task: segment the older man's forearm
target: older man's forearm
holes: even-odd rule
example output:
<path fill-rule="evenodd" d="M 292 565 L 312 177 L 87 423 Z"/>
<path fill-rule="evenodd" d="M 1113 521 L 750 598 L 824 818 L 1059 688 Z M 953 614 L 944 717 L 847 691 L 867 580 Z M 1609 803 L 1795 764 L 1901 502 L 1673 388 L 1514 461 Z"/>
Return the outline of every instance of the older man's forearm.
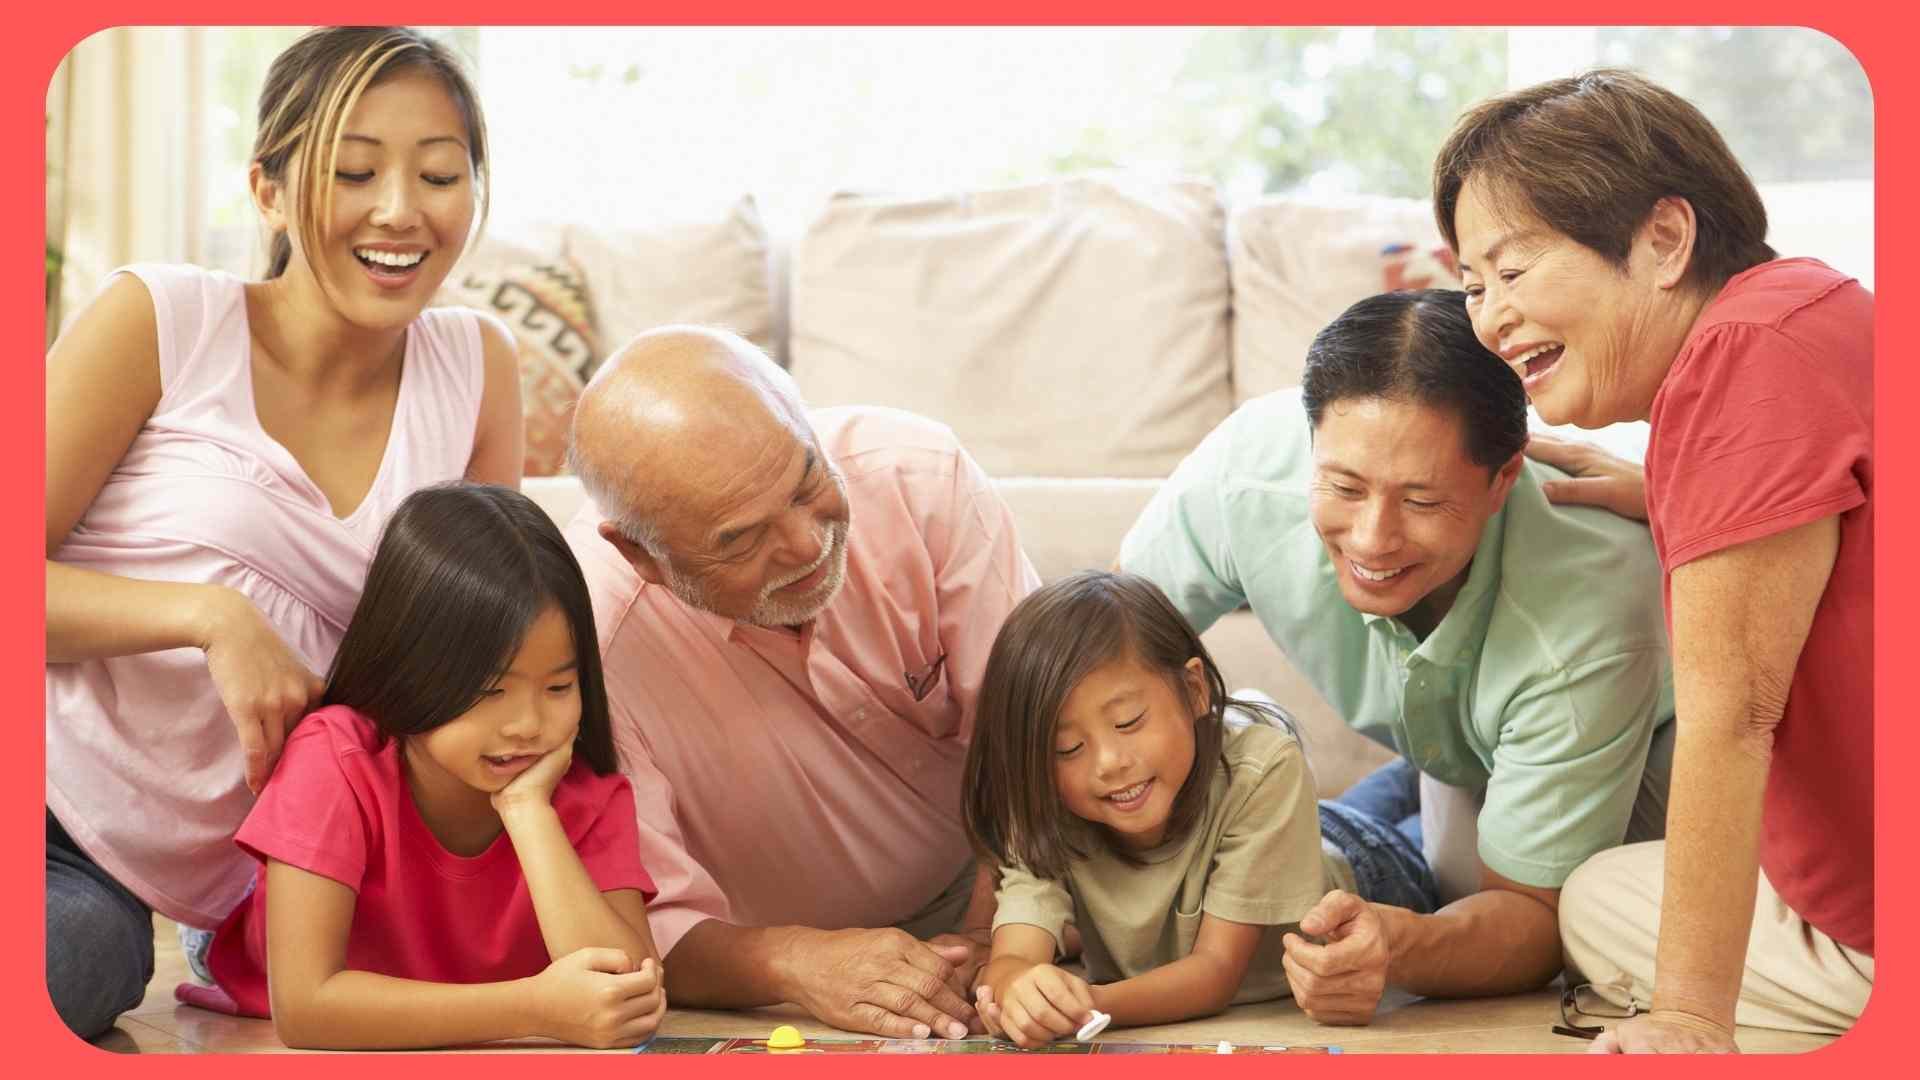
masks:
<path fill-rule="evenodd" d="M 805 929 L 798 927 L 742 927 L 711 918 L 694 926 L 679 940 L 664 961 L 669 1002 L 676 1008 L 752 1008 L 794 1000 L 795 992 L 782 964 Z"/>
<path fill-rule="evenodd" d="M 1557 914 L 1550 905 L 1534 897 L 1502 889 L 1488 889 L 1463 898 L 1428 916 L 1381 904 L 1372 905 L 1385 926 L 1390 950 L 1387 983 L 1426 997 L 1472 997 L 1532 991 L 1549 983 L 1561 970 L 1562 960 Z"/>

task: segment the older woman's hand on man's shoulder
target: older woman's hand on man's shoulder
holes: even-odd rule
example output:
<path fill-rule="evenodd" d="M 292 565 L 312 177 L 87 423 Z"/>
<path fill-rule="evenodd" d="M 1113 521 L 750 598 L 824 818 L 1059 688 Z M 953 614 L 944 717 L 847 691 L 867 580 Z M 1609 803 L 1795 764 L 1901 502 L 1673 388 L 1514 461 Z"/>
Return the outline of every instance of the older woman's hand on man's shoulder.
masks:
<path fill-rule="evenodd" d="M 1589 505 L 1606 509 L 1622 517 L 1645 522 L 1647 516 L 1643 469 L 1640 465 L 1616 456 L 1592 444 L 1567 440 L 1536 432 L 1531 434 L 1525 450 L 1528 457 L 1559 469 L 1569 475 L 1569 479 L 1544 481 L 1540 486 L 1549 501 L 1557 505 Z"/>

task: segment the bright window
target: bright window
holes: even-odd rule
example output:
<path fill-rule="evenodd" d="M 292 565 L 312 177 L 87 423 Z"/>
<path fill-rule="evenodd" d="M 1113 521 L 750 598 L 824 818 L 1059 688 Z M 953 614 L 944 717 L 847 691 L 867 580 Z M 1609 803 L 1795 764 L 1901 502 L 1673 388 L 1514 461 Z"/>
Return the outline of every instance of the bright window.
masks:
<path fill-rule="evenodd" d="M 1808 29 L 1597 28 L 943 29 L 463 29 L 437 30 L 474 62 L 493 135 L 496 222 L 555 218 L 612 224 L 650 220 L 754 193 L 775 234 L 794 234 L 825 197 L 840 190 L 938 193 L 1029 180 L 1093 167 L 1208 176 L 1230 201 L 1276 192 L 1425 196 L 1431 155 L 1463 106 L 1490 93 L 1603 63 L 1637 67 L 1700 104 L 1753 174 L 1768 203 L 1778 250 L 1822 257 L 1873 285 L 1872 100 L 1863 72 L 1839 43 Z M 257 268 L 259 240 L 244 181 L 258 88 L 270 58 L 299 32 L 298 28 L 206 29 L 205 115 L 212 158 L 205 166 L 205 261 L 240 271 Z"/>

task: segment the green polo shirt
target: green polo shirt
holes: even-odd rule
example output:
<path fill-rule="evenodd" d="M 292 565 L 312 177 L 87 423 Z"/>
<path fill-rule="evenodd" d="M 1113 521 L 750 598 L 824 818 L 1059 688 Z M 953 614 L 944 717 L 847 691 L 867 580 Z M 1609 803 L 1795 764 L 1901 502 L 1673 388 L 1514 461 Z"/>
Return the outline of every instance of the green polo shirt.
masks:
<path fill-rule="evenodd" d="M 1343 599 L 1329 556 L 1310 520 L 1308 490 L 1312 467 L 1309 425 L 1296 388 L 1251 400 L 1208 435 L 1161 488 L 1121 544 L 1121 566 L 1155 581 L 1198 629 L 1247 604 L 1276 643 L 1352 728 L 1395 747 L 1428 776 L 1485 794 L 1478 822 L 1478 853 L 1488 868 L 1523 885 L 1557 888 L 1588 856 L 1622 842 L 1654 731 L 1675 712 L 1658 563 L 1647 527 L 1598 509 L 1551 506 L 1539 486 L 1559 472 L 1529 459 L 1502 510 L 1488 521 L 1465 582 L 1449 612 L 1423 642 L 1396 618 L 1362 615 Z"/>

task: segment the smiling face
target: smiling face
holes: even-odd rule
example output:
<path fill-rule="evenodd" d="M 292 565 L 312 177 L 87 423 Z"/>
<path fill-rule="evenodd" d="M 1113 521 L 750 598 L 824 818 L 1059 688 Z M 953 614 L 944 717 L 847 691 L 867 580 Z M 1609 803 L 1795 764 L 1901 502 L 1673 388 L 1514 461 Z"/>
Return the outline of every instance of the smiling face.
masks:
<path fill-rule="evenodd" d="M 1652 286 L 1651 252 L 1645 241 L 1636 241 L 1624 268 L 1519 211 L 1499 212 L 1481 183 L 1471 178 L 1463 187 L 1455 212 L 1463 286 L 1477 338 L 1518 373 L 1534 406 L 1546 422 L 1593 428 L 1646 417 L 1664 365 L 1649 364 L 1660 351 L 1657 313 L 1660 290 Z"/>
<path fill-rule="evenodd" d="M 1121 844 L 1139 851 L 1161 844 L 1176 798 L 1195 765 L 1195 719 L 1206 714 L 1208 694 L 1200 658 L 1191 659 L 1181 674 L 1181 687 L 1129 656 L 1094 668 L 1073 687 L 1061 709 L 1053 739 L 1055 786 L 1067 810 L 1077 817 L 1110 830 Z"/>
<path fill-rule="evenodd" d="M 427 732 L 406 737 L 405 750 L 415 797 L 423 806 L 473 803 L 473 794 L 492 795 L 546 754 L 573 740 L 580 724 L 582 707 L 574 642 L 564 614 L 558 606 L 549 606 L 531 624 L 510 665 L 466 712 Z"/>
<path fill-rule="evenodd" d="M 689 606 L 759 626 L 797 626 L 815 617 L 829 604 L 844 582 L 847 567 L 850 514 L 843 477 L 823 454 L 811 432 L 797 425 L 771 428 L 737 471 L 728 467 L 741 459 L 725 454 L 689 459 L 688 467 L 712 472 L 709 481 L 682 488 L 702 494 L 668 512 L 662 521 L 665 559 L 651 560 L 662 585 Z"/>
<path fill-rule="evenodd" d="M 1474 463 L 1466 452 L 1459 419 L 1450 413 L 1414 402 L 1360 397 L 1329 402 L 1313 435 L 1314 468 L 1309 491 L 1310 515 L 1331 559 L 1344 599 L 1359 612 L 1400 618 L 1421 604 L 1427 621 L 1437 623 L 1463 582 L 1489 517 L 1499 510 L 1521 467 L 1519 454 L 1496 471 Z"/>
<path fill-rule="evenodd" d="M 349 322 L 368 329 L 402 328 L 416 317 L 445 278 L 467 242 L 475 218 L 476 198 L 468 134 L 463 115 L 441 79 L 427 73 L 405 72 L 365 89 L 344 123 L 331 184 L 331 212 L 321 224 L 317 250 L 309 250 L 311 237 L 300 226 L 299 194 L 287 192 L 287 185 L 256 177 L 256 192 L 270 227 L 285 229 L 294 249 L 288 272 L 317 281 L 339 313 Z M 286 171 L 290 178 L 304 175 L 305 163 L 298 153 Z"/>

